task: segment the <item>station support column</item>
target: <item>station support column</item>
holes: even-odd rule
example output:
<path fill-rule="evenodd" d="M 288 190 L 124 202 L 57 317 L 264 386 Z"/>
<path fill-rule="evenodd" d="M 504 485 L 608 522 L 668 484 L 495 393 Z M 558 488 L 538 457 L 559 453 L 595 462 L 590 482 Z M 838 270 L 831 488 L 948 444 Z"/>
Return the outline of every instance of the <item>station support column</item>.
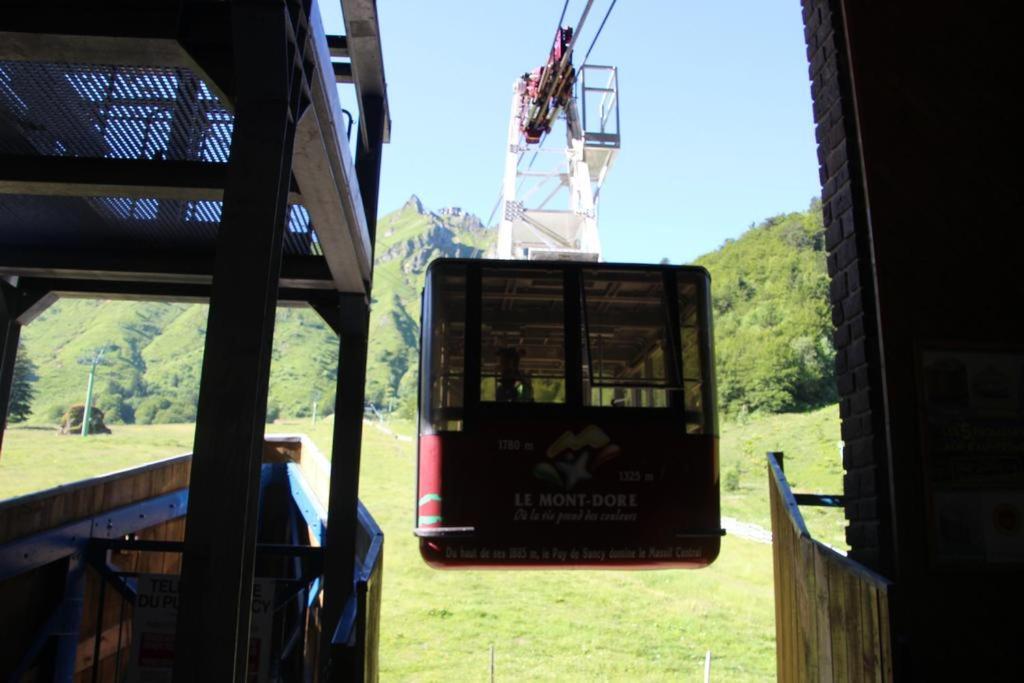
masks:
<path fill-rule="evenodd" d="M 13 286 L 0 280 L 0 454 L 2 454 L 2 444 L 12 394 L 14 370 L 18 351 L 21 329 L 56 301 L 56 296 L 49 292 Z"/>
<path fill-rule="evenodd" d="M 334 424 L 324 583 L 325 602 L 322 622 L 324 626 L 321 667 L 329 665 L 329 680 L 356 680 L 361 659 L 361 648 L 355 643 L 332 647 L 334 636 L 347 602 L 353 596 L 358 525 L 358 491 L 364 406 L 369 314 L 368 300 L 363 295 L 341 295 L 339 303 L 339 366 Z"/>
<path fill-rule="evenodd" d="M 332 648 L 334 635 L 347 602 L 354 594 L 358 496 L 368 339 L 370 283 L 366 283 L 367 295 L 341 294 L 334 325 L 339 335 L 339 366 L 335 414 L 325 568 L 325 604 L 322 622 L 324 626 L 320 666 L 329 668 L 329 679 L 333 681 L 355 680 L 361 677 L 365 643 L 353 643 L 351 647 Z M 359 135 L 355 167 L 371 243 L 374 246 L 385 115 L 382 97 L 365 95 L 362 108 L 367 135 Z"/>
<path fill-rule="evenodd" d="M 4 283 L 0 283 L 0 455 L 2 455 L 3 436 L 6 429 L 6 420 L 9 409 L 14 369 L 20 336 L 21 325 L 17 320 L 14 309 L 14 293 L 12 288 Z"/>
<path fill-rule="evenodd" d="M 295 127 L 299 105 L 301 74 L 285 2 L 233 2 L 231 10 L 235 89 L 235 118 L 216 256 L 200 388 L 181 583 L 173 681 L 247 681 L 248 645 L 258 513 L 258 491 L 272 346 Z"/>

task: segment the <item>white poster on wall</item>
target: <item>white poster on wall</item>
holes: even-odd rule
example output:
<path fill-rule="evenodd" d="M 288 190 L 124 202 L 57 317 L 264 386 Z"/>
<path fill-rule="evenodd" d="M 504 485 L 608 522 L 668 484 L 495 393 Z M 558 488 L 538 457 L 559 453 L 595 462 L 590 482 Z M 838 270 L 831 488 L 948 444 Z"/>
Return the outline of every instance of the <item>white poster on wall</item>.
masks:
<path fill-rule="evenodd" d="M 134 613 L 130 659 L 127 679 L 129 683 L 171 683 L 175 649 L 175 633 L 179 599 L 179 579 L 178 575 L 143 574 L 138 577 L 138 593 Z M 263 683 L 269 681 L 274 585 L 272 579 L 255 579 L 253 586 L 252 613 L 248 680 L 253 683 Z"/>

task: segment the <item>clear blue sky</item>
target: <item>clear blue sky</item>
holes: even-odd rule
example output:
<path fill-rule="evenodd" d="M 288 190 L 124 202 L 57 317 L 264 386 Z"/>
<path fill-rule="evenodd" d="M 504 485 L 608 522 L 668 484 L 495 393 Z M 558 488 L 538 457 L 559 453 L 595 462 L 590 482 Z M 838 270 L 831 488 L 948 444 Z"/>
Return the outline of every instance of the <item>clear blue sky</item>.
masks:
<path fill-rule="evenodd" d="M 732 2 L 677 0 L 619 0 L 589 61 L 620 67 L 622 149 L 602 191 L 599 222 L 605 261 L 687 262 L 743 232 L 750 224 L 777 213 L 803 209 L 820 192 L 800 6 L 797 0 L 736 0 Z M 396 209 L 414 192 L 432 209 L 457 204 L 487 220 L 500 188 L 512 80 L 545 61 L 563 0 L 378 0 L 383 50 L 393 124 L 391 144 L 384 151 L 380 205 L 381 214 Z M 611 0 L 597 0 L 574 52 L 578 64 Z M 570 0 L 565 23 L 574 25 L 586 1 Z"/>

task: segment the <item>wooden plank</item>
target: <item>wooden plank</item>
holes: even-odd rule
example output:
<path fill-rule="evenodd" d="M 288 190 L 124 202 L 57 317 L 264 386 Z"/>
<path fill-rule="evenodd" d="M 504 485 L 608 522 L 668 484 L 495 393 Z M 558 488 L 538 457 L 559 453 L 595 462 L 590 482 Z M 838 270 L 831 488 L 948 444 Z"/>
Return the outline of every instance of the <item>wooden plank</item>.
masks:
<path fill-rule="evenodd" d="M 887 585 L 883 590 L 878 591 L 876 608 L 878 616 L 879 630 L 879 651 L 881 676 L 883 681 L 889 682 L 894 680 L 892 652 L 892 643 L 891 614 L 889 602 L 889 589 Z"/>
<path fill-rule="evenodd" d="M 330 462 L 308 437 L 302 435 L 301 440 L 301 456 L 300 465 L 304 477 L 326 511 L 328 506 L 330 489 Z"/>
<path fill-rule="evenodd" d="M 173 540 L 178 541 L 183 541 L 185 537 L 185 519 L 181 518 L 173 522 Z M 179 552 L 173 556 L 173 560 L 169 568 L 169 573 L 180 574 L 181 570 L 182 556 Z"/>
<path fill-rule="evenodd" d="M 785 530 L 787 521 L 781 505 L 779 492 L 773 471 L 769 467 L 769 490 L 773 531 L 773 558 L 775 573 L 776 642 L 777 670 L 777 680 L 786 680 L 789 673 L 786 649 L 789 644 L 787 624 L 788 616 L 786 610 L 786 575 L 784 559 L 787 537 Z"/>
<path fill-rule="evenodd" d="M 877 607 L 877 587 L 866 581 L 857 581 L 859 598 L 857 619 L 861 627 L 860 638 L 860 670 L 858 674 L 863 681 L 881 681 L 881 670 L 879 656 L 879 631 Z"/>
<path fill-rule="evenodd" d="M 796 577 L 796 593 L 798 624 L 799 667 L 800 680 L 819 680 L 817 630 L 817 609 L 814 564 L 814 543 L 808 538 L 798 537 L 793 558 Z"/>
<path fill-rule="evenodd" d="M 94 513 L 92 502 L 93 496 L 90 489 L 83 489 L 79 488 L 69 491 L 61 496 L 66 502 L 66 506 L 62 523 L 84 518 Z"/>
<path fill-rule="evenodd" d="M 793 674 L 793 661 L 791 655 L 793 636 L 791 627 L 793 615 L 789 598 L 791 575 L 787 556 L 789 549 L 790 536 L 788 522 L 785 515 L 780 515 L 781 522 L 779 527 L 778 540 L 780 553 L 779 574 L 780 580 L 779 584 L 780 588 L 777 598 L 779 603 L 780 617 L 777 636 L 779 640 L 779 654 L 782 673 L 780 680 L 785 680 Z M 782 512 L 780 503 L 778 512 Z"/>
<path fill-rule="evenodd" d="M 130 487 L 127 493 L 129 502 L 144 500 L 152 496 L 152 492 L 154 476 L 153 471 L 142 473 L 138 476 L 132 477 L 126 480 L 126 488 Z"/>
<path fill-rule="evenodd" d="M 789 634 L 790 644 L 788 649 L 790 671 L 796 680 L 801 680 L 804 673 L 802 669 L 803 662 L 802 651 L 801 615 L 799 603 L 799 582 L 797 557 L 800 539 L 799 535 L 791 525 L 787 525 L 787 552 L 785 558 L 789 577 L 787 583 L 788 598 Z"/>
<path fill-rule="evenodd" d="M 101 660 L 100 673 L 99 677 L 100 681 L 115 681 L 117 673 L 116 656 Z"/>
<path fill-rule="evenodd" d="M 783 559 L 784 594 L 785 598 L 784 603 L 786 630 L 786 660 L 787 670 L 794 679 L 799 676 L 799 666 L 798 662 L 799 652 L 798 615 L 795 594 L 795 569 L 793 559 L 795 534 L 790 524 L 786 523 L 783 527 L 783 537 L 785 541 Z"/>
<path fill-rule="evenodd" d="M 846 627 L 846 610 L 844 585 L 848 575 L 843 571 L 843 567 L 832 558 L 828 556 L 827 561 L 829 585 L 829 618 L 831 626 L 831 644 L 833 667 L 833 676 L 835 681 L 849 681 L 848 650 Z"/>
<path fill-rule="evenodd" d="M 41 518 L 41 524 L 46 528 L 53 528 L 61 525 L 63 522 L 71 517 L 66 508 L 70 498 L 66 496 L 56 496 L 50 499 L 50 503 Z"/>
<path fill-rule="evenodd" d="M 94 648 L 93 634 L 91 632 L 88 638 L 80 642 L 76 656 L 75 672 L 90 674 L 93 666 Z M 99 658 L 100 662 L 116 653 L 118 644 L 118 631 L 120 624 L 116 623 L 100 633 L 100 645 Z M 87 675 L 86 680 L 91 680 Z"/>
<path fill-rule="evenodd" d="M 833 672 L 831 627 L 829 601 L 829 590 L 828 557 L 821 546 L 816 544 L 814 548 L 815 598 L 815 607 L 817 614 L 817 636 L 818 680 L 824 683 L 831 683 L 834 679 Z"/>
<path fill-rule="evenodd" d="M 175 573 L 174 568 L 179 555 L 176 553 L 167 552 L 165 553 L 158 553 L 161 557 L 158 572 L 166 574 L 170 574 Z M 161 540 L 168 541 L 180 540 L 175 537 L 174 520 L 160 525 L 160 530 Z"/>
<path fill-rule="evenodd" d="M 44 523 L 46 510 L 49 506 L 50 501 L 39 500 L 25 506 L 20 512 L 21 514 L 13 518 L 10 523 L 12 538 L 17 538 L 31 534 L 38 530 L 47 528 Z"/>
<path fill-rule="evenodd" d="M 175 458 L 104 476 L 55 488 L 8 501 L 0 506 L 0 543 L 36 533 L 157 495 L 179 489 L 187 485 L 190 456 L 180 456 Z"/>
<path fill-rule="evenodd" d="M 268 438 L 264 440 L 262 463 L 267 464 L 280 464 L 292 462 L 299 462 L 301 455 L 301 443 L 297 437 L 291 438 Z"/>
<path fill-rule="evenodd" d="M 769 467 L 769 501 L 773 536 L 772 549 L 774 586 L 776 657 L 777 680 L 782 681 L 787 680 L 787 672 L 785 665 L 784 649 L 786 641 L 784 629 L 783 581 L 782 572 L 782 544 L 784 540 L 781 530 L 783 521 L 780 515 L 780 507 L 778 503 L 779 494 L 776 489 L 773 473 Z"/>
<path fill-rule="evenodd" d="M 773 564 L 775 572 L 777 676 L 779 680 L 860 681 L 892 681 L 891 616 L 888 601 L 889 583 L 884 577 L 814 541 L 807 532 L 782 474 L 769 464 L 770 503 L 773 533 Z"/>
<path fill-rule="evenodd" d="M 847 646 L 847 660 L 848 680 L 855 681 L 862 680 L 866 649 L 873 649 L 874 644 L 863 642 L 860 591 L 862 583 L 860 577 L 851 572 L 847 571 L 848 567 L 843 566 L 843 575 L 844 605 L 846 609 L 845 629 Z"/>

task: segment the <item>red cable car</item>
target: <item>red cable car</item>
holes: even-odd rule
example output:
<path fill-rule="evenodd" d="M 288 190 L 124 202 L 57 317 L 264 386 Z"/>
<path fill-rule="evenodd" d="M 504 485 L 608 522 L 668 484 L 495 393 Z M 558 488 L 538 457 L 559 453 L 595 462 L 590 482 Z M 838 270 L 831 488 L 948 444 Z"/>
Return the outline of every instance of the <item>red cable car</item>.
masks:
<path fill-rule="evenodd" d="M 422 302 L 417 513 L 416 533 L 424 560 L 436 568 L 641 568 L 704 567 L 716 559 L 721 538 L 715 398 L 708 273 L 702 268 L 577 262 L 440 259 L 428 268 Z"/>

